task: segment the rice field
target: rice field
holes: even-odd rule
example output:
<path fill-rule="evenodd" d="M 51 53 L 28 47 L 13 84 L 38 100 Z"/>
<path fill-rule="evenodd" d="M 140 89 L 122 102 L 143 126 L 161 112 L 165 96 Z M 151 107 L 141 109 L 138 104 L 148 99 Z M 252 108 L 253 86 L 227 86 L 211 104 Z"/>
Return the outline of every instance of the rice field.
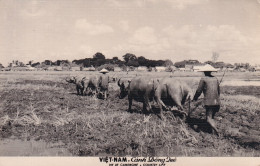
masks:
<path fill-rule="evenodd" d="M 128 112 L 128 99 L 118 99 L 119 89 L 116 82 L 110 83 L 108 100 L 102 100 L 87 96 L 77 96 L 74 85 L 66 83 L 65 78 L 74 75 L 87 77 L 100 74 L 96 72 L 0 72 L 0 124 L 1 130 L 0 135 L 1 143 L 0 156 L 105 156 L 109 155 L 118 156 L 232 156 L 252 157 L 260 157 L 260 118 L 259 114 L 260 110 L 260 88 L 259 84 L 246 86 L 248 84 L 232 84 L 233 80 L 260 81 L 260 73 L 226 73 L 221 84 L 221 110 L 216 115 L 216 122 L 221 135 L 218 137 L 209 132 L 205 119 L 205 111 L 202 105 L 198 106 L 190 118 L 183 120 L 177 115 L 168 111 L 163 113 L 166 118 L 162 120 L 157 115 L 157 104 L 152 102 L 154 111 L 149 114 L 142 114 L 142 103 L 133 102 L 133 113 Z M 161 72 L 120 72 L 110 72 L 110 77 L 131 79 L 137 75 L 144 75 L 159 78 L 172 76 L 185 81 L 195 91 L 202 73 L 177 72 L 173 73 Z M 217 78 L 221 79 L 223 73 L 216 73 Z M 195 102 L 190 106 L 195 109 Z M 184 110 L 188 111 L 187 103 Z"/>

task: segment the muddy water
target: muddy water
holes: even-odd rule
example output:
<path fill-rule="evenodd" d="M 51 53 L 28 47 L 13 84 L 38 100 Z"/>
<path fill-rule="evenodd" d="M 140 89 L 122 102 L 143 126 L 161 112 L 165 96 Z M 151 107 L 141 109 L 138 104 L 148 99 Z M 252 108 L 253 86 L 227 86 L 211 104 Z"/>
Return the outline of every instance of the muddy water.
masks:
<path fill-rule="evenodd" d="M 43 141 L 36 141 L 32 140 L 28 141 L 24 141 L 15 139 L 5 139 L 0 141 L 0 156 L 72 156 L 72 154 L 65 148 L 63 143 L 47 143 Z"/>

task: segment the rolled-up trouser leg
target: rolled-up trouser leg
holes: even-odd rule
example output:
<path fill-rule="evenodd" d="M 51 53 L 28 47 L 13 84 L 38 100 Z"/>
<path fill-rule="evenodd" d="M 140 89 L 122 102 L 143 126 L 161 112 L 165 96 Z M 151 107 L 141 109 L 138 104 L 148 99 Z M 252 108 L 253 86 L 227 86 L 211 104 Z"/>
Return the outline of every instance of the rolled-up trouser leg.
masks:
<path fill-rule="evenodd" d="M 205 106 L 206 110 L 206 119 L 208 123 L 211 127 L 216 133 L 218 136 L 218 131 L 215 124 L 214 117 L 215 113 L 219 110 L 219 106 Z"/>

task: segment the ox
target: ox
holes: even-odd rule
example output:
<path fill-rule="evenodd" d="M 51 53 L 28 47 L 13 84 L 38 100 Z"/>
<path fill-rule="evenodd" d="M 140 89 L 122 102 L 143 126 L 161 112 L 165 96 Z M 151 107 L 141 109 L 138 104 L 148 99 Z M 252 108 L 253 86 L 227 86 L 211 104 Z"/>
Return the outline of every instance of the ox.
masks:
<path fill-rule="evenodd" d="M 121 81 L 121 79 L 118 80 L 118 85 L 120 88 L 120 93 L 119 98 L 121 99 L 127 96 L 128 94 L 129 105 L 129 109 L 128 107 L 129 112 L 133 112 L 131 111 L 132 101 L 133 99 L 138 102 L 143 102 L 143 110 L 144 112 L 151 111 L 151 106 L 149 102 L 153 100 L 154 96 L 155 89 L 157 81 L 154 81 L 153 79 L 146 77 L 136 77 L 129 81 Z"/>
<path fill-rule="evenodd" d="M 64 79 L 67 81 L 65 82 L 71 83 L 76 85 L 77 95 L 83 95 L 84 93 L 84 87 L 85 89 L 84 84 L 85 77 L 81 78 L 73 76 L 69 78 Z"/>
<path fill-rule="evenodd" d="M 186 99 L 188 99 L 190 100 L 192 95 L 192 91 L 191 89 L 186 83 L 176 79 L 177 78 L 164 78 L 161 80 L 156 80 L 160 83 L 159 84 L 156 89 L 155 94 L 155 101 L 158 103 L 160 110 L 162 116 L 162 109 L 173 110 L 173 106 L 177 106 L 179 112 L 186 116 L 187 116 L 187 114 L 184 110 L 183 112 L 183 106 L 185 103 Z M 171 106 L 171 108 L 169 108 L 165 105 Z"/>
<path fill-rule="evenodd" d="M 93 76 L 89 77 L 90 78 L 84 80 L 84 85 L 85 89 L 84 90 L 85 94 L 91 95 L 96 98 L 98 93 L 99 93 L 99 80 L 97 76 Z"/>

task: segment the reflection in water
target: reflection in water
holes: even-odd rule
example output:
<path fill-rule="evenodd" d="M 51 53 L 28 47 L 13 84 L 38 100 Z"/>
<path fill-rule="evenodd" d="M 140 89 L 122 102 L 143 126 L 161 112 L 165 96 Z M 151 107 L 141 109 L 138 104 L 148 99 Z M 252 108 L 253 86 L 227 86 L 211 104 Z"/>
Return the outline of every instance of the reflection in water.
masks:
<path fill-rule="evenodd" d="M 47 143 L 43 141 L 36 141 L 32 140 L 28 141 L 24 141 L 15 139 L 4 139 L 6 140 L 1 140 L 0 145 L 0 156 L 72 156 L 72 154 L 65 148 L 63 147 L 66 146 L 62 143 Z"/>

